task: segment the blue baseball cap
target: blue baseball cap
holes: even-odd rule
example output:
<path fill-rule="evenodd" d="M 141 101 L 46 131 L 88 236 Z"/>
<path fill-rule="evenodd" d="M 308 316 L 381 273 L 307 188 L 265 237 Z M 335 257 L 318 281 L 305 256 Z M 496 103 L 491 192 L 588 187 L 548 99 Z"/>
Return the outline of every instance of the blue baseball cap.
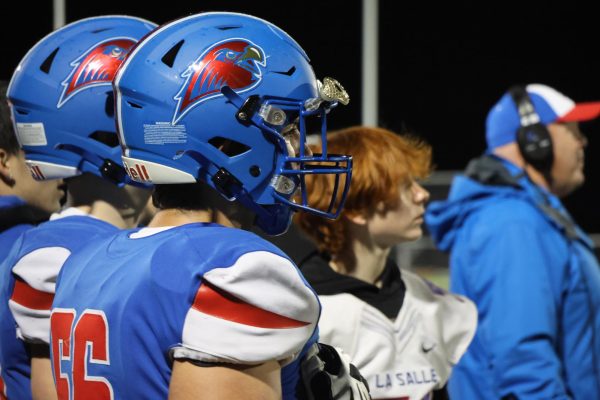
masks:
<path fill-rule="evenodd" d="M 552 88 L 542 84 L 528 84 L 526 89 L 542 124 L 561 122 L 577 122 L 591 120 L 600 116 L 600 102 L 576 103 L 571 99 Z M 486 138 L 488 149 L 492 149 L 516 141 L 516 134 L 520 125 L 520 120 L 517 107 L 510 93 L 507 92 L 492 108 L 486 118 Z"/>

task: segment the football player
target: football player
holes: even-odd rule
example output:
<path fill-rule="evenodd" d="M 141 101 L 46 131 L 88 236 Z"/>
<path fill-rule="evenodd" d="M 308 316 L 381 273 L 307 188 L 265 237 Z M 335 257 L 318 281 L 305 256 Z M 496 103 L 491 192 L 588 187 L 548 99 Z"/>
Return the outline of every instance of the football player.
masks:
<path fill-rule="evenodd" d="M 137 18 L 122 16 L 103 16 L 77 21 L 54 32 L 42 39 L 27 53 L 14 72 L 8 91 L 8 95 L 17 136 L 33 175 L 40 180 L 63 178 L 69 181 L 69 207 L 51 217 L 50 221 L 25 232 L 15 242 L 11 253 L 2 265 L 2 287 L 0 293 L 0 319 L 3 327 L 0 336 L 2 374 L 5 380 L 8 397 L 18 399 L 51 399 L 56 397 L 49 356 L 50 311 L 57 275 L 65 260 L 80 247 L 120 228 L 135 226 L 136 217 L 144 206 L 149 195 L 149 190 L 128 185 L 127 175 L 122 167 L 114 120 L 114 104 L 111 83 L 117 69 L 137 41 L 156 26 L 152 23 Z"/>
<path fill-rule="evenodd" d="M 25 160 L 24 154 L 20 147 L 13 130 L 13 126 L 10 117 L 10 110 L 6 98 L 7 82 L 0 80 L 0 262 L 6 258 L 13 242 L 21 232 L 38 223 L 48 219 L 51 213 L 58 211 L 61 206 L 61 200 L 64 196 L 64 189 L 62 179 L 50 180 L 41 182 L 34 180 Z"/>
<path fill-rule="evenodd" d="M 279 249 L 247 230 L 253 223 L 271 235 L 286 231 L 293 211 L 300 210 L 334 218 L 340 209 L 314 210 L 305 200 L 304 176 L 317 172 L 337 175 L 340 194 L 348 190 L 352 159 L 348 156 L 314 155 L 305 152 L 306 119 L 311 116 L 320 118 L 324 138 L 326 114 L 339 103 L 347 103 L 349 97 L 337 81 L 328 78 L 319 86 L 305 52 L 289 35 L 269 22 L 243 14 L 217 12 L 193 15 L 161 26 L 138 44 L 121 67 L 114 81 L 117 121 L 125 168 L 132 179 L 155 184 L 153 199 L 158 211 L 148 227 L 121 232 L 71 256 L 60 273 L 51 319 L 52 356 L 59 398 L 150 398 L 257 399 L 296 398 L 302 348 L 310 350 L 317 337 L 319 301 L 294 264 Z M 367 398 L 356 392 L 354 399 Z M 331 377 L 342 372 L 330 371 Z"/>
<path fill-rule="evenodd" d="M 36 224 L 48 219 L 51 213 L 59 210 L 61 199 L 64 195 L 61 180 L 39 182 L 34 180 L 25 162 L 24 155 L 14 134 L 10 116 L 10 112 L 6 98 L 7 82 L 1 81 L 0 86 L 0 263 L 7 257 L 13 243 L 20 234 Z M 0 346 L 0 355 L 3 351 L 3 347 L 12 348 L 23 345 L 14 336 Z M 6 393 L 2 371 L 2 356 L 0 356 L 0 399 L 5 399 Z M 6 326 L 7 320 L 1 319 L 2 331 Z M 0 308 L 5 308 L 8 304 L 1 304 Z M 5 285 L 6 281 L 2 280 L 0 285 Z"/>
<path fill-rule="evenodd" d="M 417 181 L 430 173 L 431 149 L 424 142 L 380 128 L 356 126 L 330 133 L 327 144 L 329 151 L 352 153 L 355 172 L 344 210 L 338 220 L 330 221 L 303 214 L 297 216 L 297 223 L 315 242 L 319 250 L 299 263 L 304 275 L 317 292 L 323 308 L 319 324 L 321 342 L 343 348 L 368 381 L 374 399 L 418 399 L 447 398 L 444 387 L 452 368 L 463 354 L 474 335 L 477 317 L 476 307 L 467 298 L 450 294 L 409 271 L 400 269 L 389 255 L 393 246 L 422 237 L 423 212 L 430 194 Z M 309 197 L 315 205 L 327 203 L 330 194 L 334 192 L 334 182 L 326 176 L 316 176 L 312 182 Z"/>

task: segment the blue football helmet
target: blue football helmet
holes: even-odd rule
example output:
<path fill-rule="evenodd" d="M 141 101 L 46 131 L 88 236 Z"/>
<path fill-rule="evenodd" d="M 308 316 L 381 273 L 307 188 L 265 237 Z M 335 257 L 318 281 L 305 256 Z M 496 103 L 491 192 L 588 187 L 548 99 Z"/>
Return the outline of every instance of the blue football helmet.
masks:
<path fill-rule="evenodd" d="M 338 217 L 350 184 L 352 161 L 350 156 L 326 154 L 326 114 L 339 103 L 348 104 L 349 97 L 341 85 L 331 78 L 317 81 L 306 54 L 300 46 L 282 30 L 268 22 L 248 15 L 222 12 L 196 14 L 161 26 L 139 44 L 124 63 L 113 83 L 116 99 L 118 132 L 123 149 L 123 161 L 127 172 L 133 180 L 163 184 L 205 182 L 230 200 L 238 200 L 256 214 L 256 225 L 269 234 L 282 234 L 289 225 L 293 211 L 302 210 L 330 218 Z M 336 183 L 328 209 L 319 210 L 308 205 L 305 179 L 308 174 L 334 174 Z M 308 118 L 317 120 L 323 146 L 322 154 L 310 154 L 305 151 Z M 298 142 L 297 149 L 290 151 L 290 141 Z"/>
<path fill-rule="evenodd" d="M 76 21 L 53 32 L 38 42 L 25 56 L 17 67 L 11 79 L 7 93 L 12 112 L 16 134 L 25 153 L 26 160 L 36 180 L 65 178 L 88 172 L 104 177 L 118 184 L 131 183 L 122 167 L 121 154 L 114 119 L 114 98 L 111 84 L 117 70 L 128 53 L 138 41 L 157 26 L 153 23 L 137 18 L 125 16 L 101 16 Z"/>

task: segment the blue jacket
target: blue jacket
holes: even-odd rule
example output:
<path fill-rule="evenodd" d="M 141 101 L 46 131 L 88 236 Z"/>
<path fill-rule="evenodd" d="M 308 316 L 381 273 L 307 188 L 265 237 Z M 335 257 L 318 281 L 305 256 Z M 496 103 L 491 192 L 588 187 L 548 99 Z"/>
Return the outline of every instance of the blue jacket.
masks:
<path fill-rule="evenodd" d="M 451 398 L 462 399 L 600 399 L 600 267 L 594 255 L 592 242 L 571 219 L 558 198 L 532 183 L 518 167 L 492 156 L 485 156 L 469 165 L 465 176 L 459 176 L 453 182 L 448 201 L 431 203 L 426 215 L 426 223 L 437 245 L 441 250 L 450 252 L 450 268 L 451 290 L 471 298 L 478 305 L 479 325 L 474 341 L 453 372 L 449 385 Z"/>

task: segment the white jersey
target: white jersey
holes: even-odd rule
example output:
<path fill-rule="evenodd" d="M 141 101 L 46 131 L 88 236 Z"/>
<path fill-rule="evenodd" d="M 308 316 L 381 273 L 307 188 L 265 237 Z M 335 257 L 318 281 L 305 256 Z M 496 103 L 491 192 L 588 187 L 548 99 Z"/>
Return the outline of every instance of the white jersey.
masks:
<path fill-rule="evenodd" d="M 446 292 L 411 272 L 402 270 L 402 278 L 406 287 L 405 297 L 397 317 L 391 320 L 376 308 L 350 294 L 321 295 L 322 312 L 319 324 L 321 342 L 343 348 L 368 381 L 373 399 L 407 399 L 414 400 L 429 399 L 433 390 L 442 388 L 447 381 L 452 369 L 466 350 L 474 335 L 477 323 L 477 311 L 475 305 L 467 298 Z"/>

